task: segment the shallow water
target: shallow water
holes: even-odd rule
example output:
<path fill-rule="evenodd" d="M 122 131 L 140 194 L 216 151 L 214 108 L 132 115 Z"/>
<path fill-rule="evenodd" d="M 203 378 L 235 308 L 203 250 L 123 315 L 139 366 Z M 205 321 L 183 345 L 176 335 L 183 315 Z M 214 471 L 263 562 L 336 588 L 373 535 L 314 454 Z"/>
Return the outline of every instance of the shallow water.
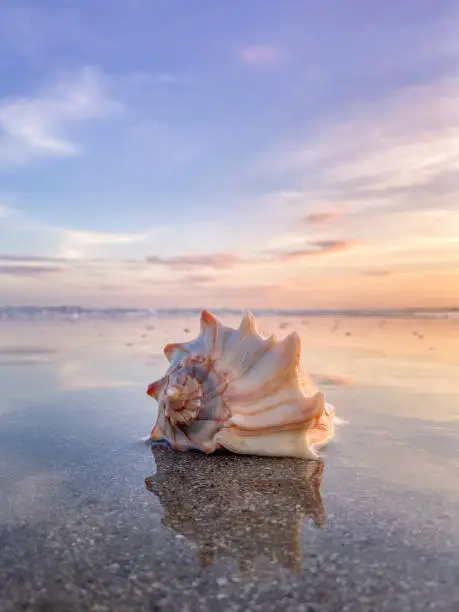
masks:
<path fill-rule="evenodd" d="M 459 320 L 291 317 L 260 319 L 260 329 L 283 337 L 295 328 L 303 339 L 303 363 L 347 425 L 338 428 L 336 439 L 324 452 L 318 465 L 289 459 L 242 458 L 224 454 L 208 457 L 195 453 L 177 455 L 144 443 L 154 420 L 154 402 L 144 394 L 147 384 L 162 374 L 167 364 L 160 350 L 166 342 L 191 338 L 199 326 L 195 316 L 147 321 L 96 321 L 0 322 L 0 609 L 113 609 L 123 609 L 404 610 L 459 610 Z M 229 315 L 223 322 L 234 326 L 239 320 Z"/>

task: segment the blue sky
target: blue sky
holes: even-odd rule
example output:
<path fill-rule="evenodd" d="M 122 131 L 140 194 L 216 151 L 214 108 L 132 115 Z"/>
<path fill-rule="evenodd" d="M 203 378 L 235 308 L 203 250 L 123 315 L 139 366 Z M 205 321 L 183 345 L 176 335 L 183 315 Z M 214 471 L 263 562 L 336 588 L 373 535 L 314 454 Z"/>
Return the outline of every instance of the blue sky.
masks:
<path fill-rule="evenodd" d="M 0 302 L 53 304 L 68 301 L 85 305 L 192 306 L 348 306 L 452 305 L 459 302 L 459 178 L 459 5 L 452 1 L 358 2 L 254 0 L 250 2 L 123 0 L 28 0 L 5 0 L 0 9 Z M 434 295 L 425 288 L 433 283 L 437 288 Z"/>

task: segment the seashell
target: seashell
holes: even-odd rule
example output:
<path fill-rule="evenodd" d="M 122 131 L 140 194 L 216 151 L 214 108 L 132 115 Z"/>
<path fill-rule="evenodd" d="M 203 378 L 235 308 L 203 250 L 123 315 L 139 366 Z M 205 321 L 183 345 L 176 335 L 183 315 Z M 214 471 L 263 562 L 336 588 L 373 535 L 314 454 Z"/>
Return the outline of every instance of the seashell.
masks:
<path fill-rule="evenodd" d="M 296 457 L 314 459 L 318 457 L 316 450 L 333 436 L 335 416 L 333 407 L 325 402 L 324 394 L 318 391 L 311 378 L 302 371 L 300 365 L 300 338 L 295 331 L 279 342 L 272 336 L 265 338 L 258 333 L 255 320 L 251 312 L 246 312 L 238 329 L 233 329 L 224 325 L 204 309 L 201 315 L 201 328 L 199 336 L 193 341 L 167 345 L 163 350 L 171 365 L 162 379 L 148 385 L 147 394 L 158 401 L 157 419 L 151 434 L 152 441 L 166 440 L 176 451 L 196 449 L 209 454 L 222 448 L 240 454 Z"/>

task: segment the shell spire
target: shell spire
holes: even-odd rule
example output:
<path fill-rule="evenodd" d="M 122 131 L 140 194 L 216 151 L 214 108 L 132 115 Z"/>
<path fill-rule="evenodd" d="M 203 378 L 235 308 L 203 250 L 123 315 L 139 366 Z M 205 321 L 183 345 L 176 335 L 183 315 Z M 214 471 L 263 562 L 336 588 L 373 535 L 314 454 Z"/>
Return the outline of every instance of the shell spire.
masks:
<path fill-rule="evenodd" d="M 200 321 L 200 332 L 197 338 L 189 342 L 169 344 L 163 350 L 170 364 L 165 376 L 148 386 L 147 393 L 158 401 L 157 420 L 152 432 L 152 439 L 164 438 L 177 450 L 197 449 L 207 453 L 223 448 L 237 453 L 263 455 L 317 458 L 315 449 L 333 436 L 334 409 L 325 402 L 324 394 L 319 392 L 312 381 L 300 368 L 301 342 L 297 332 L 290 333 L 285 339 L 278 341 L 272 336 L 264 339 L 258 331 L 255 318 L 250 311 L 246 311 L 237 330 L 224 326 L 214 315 L 203 309 Z"/>
<path fill-rule="evenodd" d="M 258 334 L 258 332 L 255 318 L 252 313 L 248 309 L 244 313 L 239 329 L 247 334 L 251 333 Z"/>

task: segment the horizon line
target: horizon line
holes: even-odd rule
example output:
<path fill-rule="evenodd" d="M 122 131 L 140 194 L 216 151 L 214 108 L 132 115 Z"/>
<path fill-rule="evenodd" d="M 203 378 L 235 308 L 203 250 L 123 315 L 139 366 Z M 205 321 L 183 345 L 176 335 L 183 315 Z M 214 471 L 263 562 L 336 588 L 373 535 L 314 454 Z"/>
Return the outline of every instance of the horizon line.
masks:
<path fill-rule="evenodd" d="M 208 306 L 204 307 L 153 307 L 106 306 L 102 307 L 94 306 L 84 306 L 76 304 L 61 304 L 56 305 L 24 304 L 8 304 L 0 305 L 0 311 L 13 310 L 53 310 L 102 311 L 161 312 L 200 312 L 204 310 L 219 312 L 243 312 L 246 310 L 279 313 L 354 313 L 368 312 L 368 313 L 429 312 L 459 311 L 459 305 L 444 306 L 438 307 L 410 306 L 390 307 L 377 307 L 329 308 L 323 307 L 309 308 L 307 307 L 301 308 L 249 307 L 217 307 L 213 308 Z"/>

